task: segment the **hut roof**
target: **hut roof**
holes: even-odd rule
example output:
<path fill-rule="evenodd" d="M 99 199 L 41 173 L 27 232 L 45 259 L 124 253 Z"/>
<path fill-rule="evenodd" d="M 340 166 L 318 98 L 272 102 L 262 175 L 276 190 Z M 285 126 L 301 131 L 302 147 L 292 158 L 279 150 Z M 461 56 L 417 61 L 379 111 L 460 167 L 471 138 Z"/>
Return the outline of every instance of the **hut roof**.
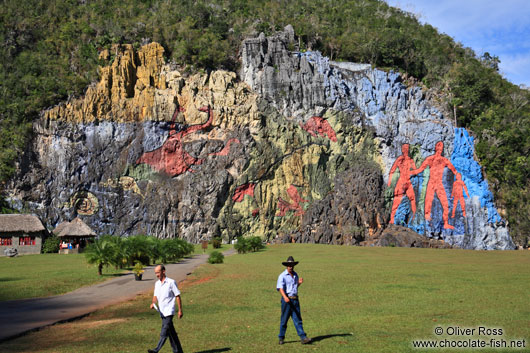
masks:
<path fill-rule="evenodd" d="M 95 232 L 79 218 L 76 218 L 61 228 L 60 232 L 56 233 L 58 237 L 72 237 L 76 236 L 79 237 L 83 237 L 96 236 Z"/>
<path fill-rule="evenodd" d="M 0 214 L 0 232 L 16 232 L 33 233 L 40 232 L 46 230 L 42 223 L 37 216 L 28 214 Z"/>
<path fill-rule="evenodd" d="M 53 230 L 53 232 L 56 236 L 57 235 L 68 225 L 71 223 L 67 221 L 65 221 L 61 223 Z"/>

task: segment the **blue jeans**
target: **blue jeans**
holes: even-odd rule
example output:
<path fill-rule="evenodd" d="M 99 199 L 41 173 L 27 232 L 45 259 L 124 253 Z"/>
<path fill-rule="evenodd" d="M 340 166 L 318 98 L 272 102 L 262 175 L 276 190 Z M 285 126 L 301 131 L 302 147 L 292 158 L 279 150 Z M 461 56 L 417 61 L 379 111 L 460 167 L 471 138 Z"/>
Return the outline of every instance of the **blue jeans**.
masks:
<path fill-rule="evenodd" d="M 301 339 L 305 339 L 307 337 L 303 329 L 302 318 L 301 316 L 299 300 L 297 299 L 290 299 L 290 303 L 286 303 L 282 296 L 281 301 L 281 320 L 279 336 L 280 339 L 284 339 L 287 326 L 287 322 L 291 316 L 296 329 L 297 333 Z"/>
<path fill-rule="evenodd" d="M 174 353 L 183 353 L 183 351 L 175 329 L 173 323 L 172 318 L 173 320 L 173 315 L 165 317 L 161 314 L 162 322 L 162 326 L 160 334 L 160 339 L 158 344 L 155 350 L 157 352 L 161 350 L 168 337 L 169 337 L 171 346 Z"/>

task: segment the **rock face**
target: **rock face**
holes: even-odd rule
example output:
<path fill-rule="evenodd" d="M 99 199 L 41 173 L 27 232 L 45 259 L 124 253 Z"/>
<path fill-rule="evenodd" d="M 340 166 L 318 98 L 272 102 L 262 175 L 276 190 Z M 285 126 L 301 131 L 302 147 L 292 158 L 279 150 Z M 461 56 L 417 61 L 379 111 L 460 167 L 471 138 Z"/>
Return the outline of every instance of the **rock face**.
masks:
<path fill-rule="evenodd" d="M 311 52 L 303 53 L 287 51 L 293 36 L 290 28 L 284 33 L 272 38 L 261 37 L 245 41 L 242 52 L 243 62 L 241 77 L 262 97 L 269 101 L 286 118 L 305 124 L 315 115 L 324 117 L 337 111 L 350 118 L 350 124 L 373 132 L 373 139 L 378 153 L 372 159 L 380 165 L 381 175 L 388 186 L 382 197 L 373 189 L 375 198 L 385 199 L 387 215 L 390 214 L 390 223 L 402 225 L 429 237 L 443 239 L 449 244 L 472 249 L 511 249 L 515 247 L 508 234 L 507 227 L 496 211 L 491 193 L 477 163 L 473 158 L 473 140 L 465 129 L 458 129 L 438 110 L 426 100 L 420 87 L 407 88 L 402 82 L 399 74 L 377 70 L 364 66 L 332 62 L 318 53 Z M 308 211 L 317 206 L 317 214 L 324 214 L 328 227 L 315 225 L 316 217 L 303 223 L 300 232 L 302 241 L 321 241 L 323 233 L 326 242 L 335 242 L 340 238 L 355 236 L 353 232 L 334 227 L 335 208 L 333 203 L 323 208 L 322 202 L 314 202 Z M 365 222 L 366 236 L 376 233 Z M 334 193 L 344 191 L 335 186 Z M 352 220 L 351 214 L 345 219 Z M 364 179 L 355 179 L 362 183 Z"/>
<path fill-rule="evenodd" d="M 381 234 L 373 238 L 369 243 L 364 245 L 387 246 L 407 247 L 428 248 L 453 248 L 450 244 L 446 243 L 442 240 L 430 239 L 415 232 L 409 228 L 393 225 L 389 225 Z"/>
<path fill-rule="evenodd" d="M 216 235 L 229 240 L 241 235 L 259 235 L 266 239 L 342 244 L 356 244 L 377 239 L 390 223 L 406 227 L 429 238 L 443 239 L 448 244 L 471 249 L 509 249 L 515 247 L 497 211 L 478 164 L 473 158 L 473 140 L 465 130 L 457 128 L 426 100 L 419 87 L 406 88 L 398 73 L 378 71 L 365 65 L 332 62 L 318 53 L 293 52 L 294 33 L 289 26 L 279 35 L 246 40 L 242 45 L 242 68 L 239 76 L 232 72 L 218 71 L 185 77 L 163 59 L 163 48 L 154 42 L 136 51 L 131 46 L 117 46 L 101 55 L 104 60 L 113 56 L 112 62 L 102 68 L 100 81 L 87 89 L 86 95 L 45 111 L 34 127 L 36 137 L 19 164 L 17 177 L 9 184 L 10 201 L 14 206 L 36 212 L 51 227 L 78 216 L 100 234 L 128 235 L 146 233 L 164 237 L 180 237 L 193 242 Z"/>

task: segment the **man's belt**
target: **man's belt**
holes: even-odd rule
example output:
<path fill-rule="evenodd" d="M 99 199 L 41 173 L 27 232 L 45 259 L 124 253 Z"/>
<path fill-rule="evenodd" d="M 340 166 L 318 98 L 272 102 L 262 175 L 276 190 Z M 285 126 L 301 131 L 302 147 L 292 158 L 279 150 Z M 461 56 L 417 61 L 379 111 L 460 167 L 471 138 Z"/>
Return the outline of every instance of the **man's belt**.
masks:
<path fill-rule="evenodd" d="M 294 300 L 298 300 L 298 295 L 293 295 L 295 296 L 288 296 L 288 298 Z"/>

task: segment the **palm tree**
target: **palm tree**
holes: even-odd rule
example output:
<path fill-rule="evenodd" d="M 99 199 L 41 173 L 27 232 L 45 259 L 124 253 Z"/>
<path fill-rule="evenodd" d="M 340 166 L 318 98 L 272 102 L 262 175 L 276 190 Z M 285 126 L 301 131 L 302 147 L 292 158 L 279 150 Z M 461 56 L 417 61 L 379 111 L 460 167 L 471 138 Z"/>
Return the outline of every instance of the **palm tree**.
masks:
<path fill-rule="evenodd" d="M 84 253 L 88 263 L 91 264 L 97 264 L 98 268 L 98 273 L 101 277 L 103 266 L 107 266 L 113 262 L 114 252 L 114 245 L 105 237 L 101 237 L 103 238 L 97 239 L 92 243 L 88 246 Z"/>
<path fill-rule="evenodd" d="M 111 264 L 115 266 L 116 269 L 120 268 L 121 270 L 128 262 L 129 255 L 127 246 L 125 246 L 125 242 L 123 237 L 118 236 L 106 235 L 102 237 L 107 241 L 111 243 L 113 255 L 112 253 L 112 259 Z"/>
<path fill-rule="evenodd" d="M 136 235 L 134 236 L 130 236 L 125 239 L 123 243 L 125 246 L 128 257 L 128 262 L 130 266 L 133 266 L 136 261 L 140 262 L 144 265 L 149 265 L 151 256 L 151 244 L 147 236 L 143 235 Z"/>

